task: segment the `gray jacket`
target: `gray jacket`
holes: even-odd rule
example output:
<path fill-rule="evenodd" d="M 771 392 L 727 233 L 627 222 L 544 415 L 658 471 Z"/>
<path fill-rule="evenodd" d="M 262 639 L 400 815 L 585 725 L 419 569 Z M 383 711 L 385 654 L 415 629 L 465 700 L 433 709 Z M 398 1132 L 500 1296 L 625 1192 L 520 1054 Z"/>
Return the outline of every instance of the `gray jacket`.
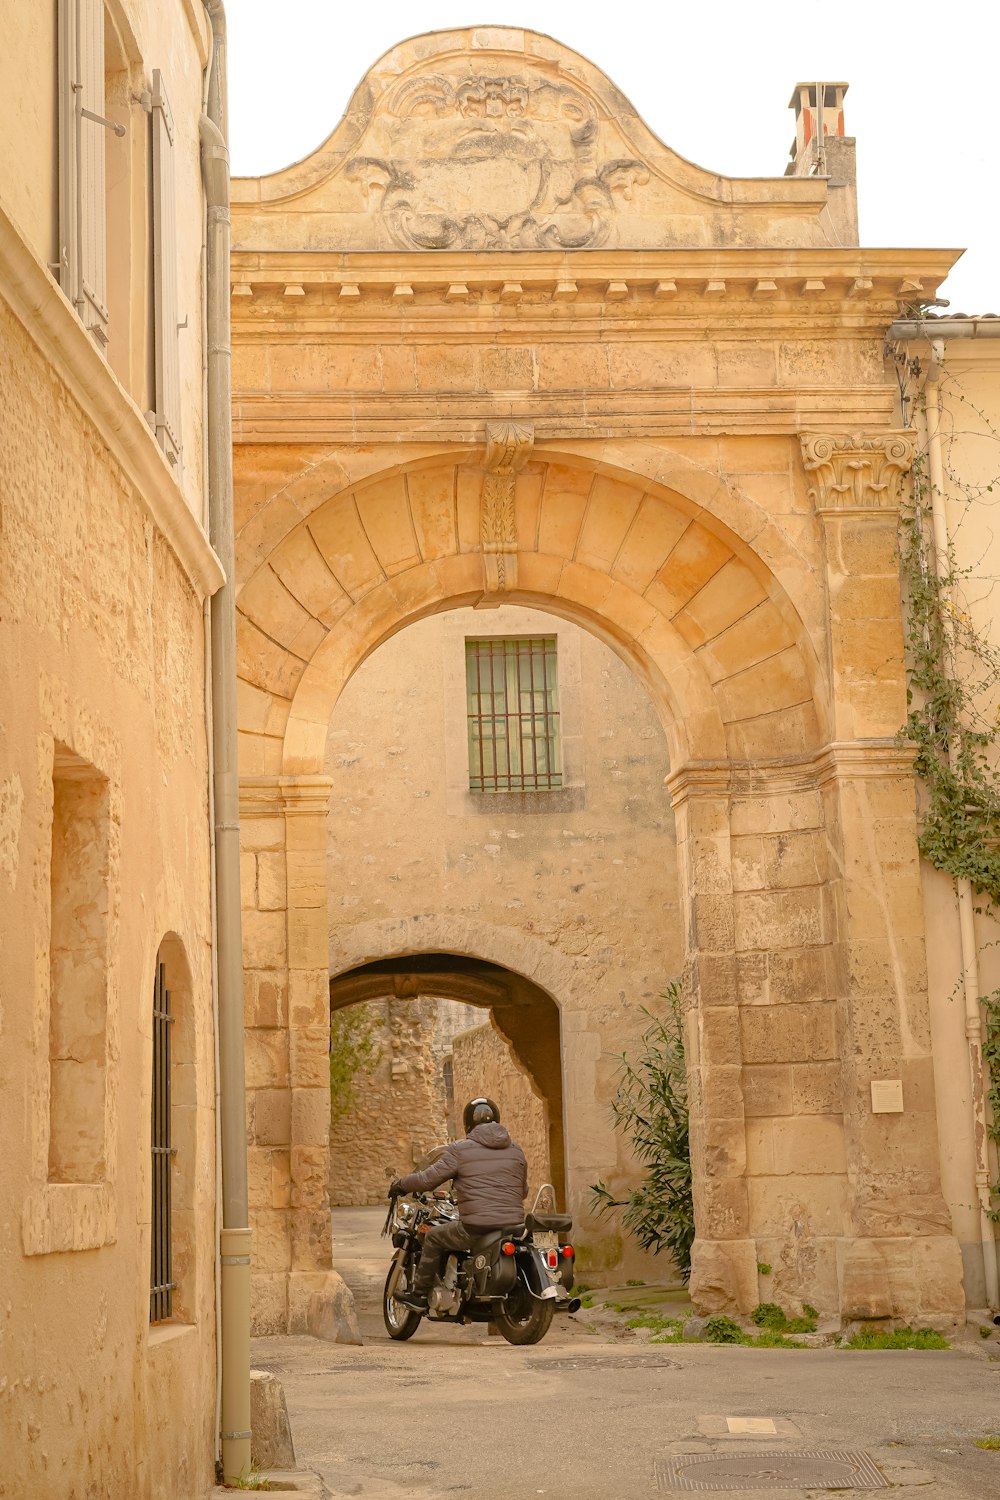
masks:
<path fill-rule="evenodd" d="M 452 1178 L 461 1221 L 473 1230 L 513 1226 L 523 1222 L 523 1205 L 528 1189 L 526 1158 L 521 1148 L 513 1142 L 506 1128 L 497 1122 L 476 1126 L 467 1137 L 451 1143 L 437 1160 L 423 1170 L 401 1178 L 398 1186 L 405 1192 L 427 1192 Z"/>

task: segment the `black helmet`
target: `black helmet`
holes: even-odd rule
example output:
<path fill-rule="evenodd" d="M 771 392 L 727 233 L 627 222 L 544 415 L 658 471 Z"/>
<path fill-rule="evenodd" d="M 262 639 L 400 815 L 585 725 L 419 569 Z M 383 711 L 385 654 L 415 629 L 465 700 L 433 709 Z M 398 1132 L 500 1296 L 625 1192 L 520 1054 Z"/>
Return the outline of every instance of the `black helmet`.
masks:
<path fill-rule="evenodd" d="M 463 1128 L 467 1136 L 477 1125 L 500 1122 L 500 1113 L 497 1104 L 485 1096 L 480 1096 L 469 1101 L 466 1105 L 463 1112 Z"/>

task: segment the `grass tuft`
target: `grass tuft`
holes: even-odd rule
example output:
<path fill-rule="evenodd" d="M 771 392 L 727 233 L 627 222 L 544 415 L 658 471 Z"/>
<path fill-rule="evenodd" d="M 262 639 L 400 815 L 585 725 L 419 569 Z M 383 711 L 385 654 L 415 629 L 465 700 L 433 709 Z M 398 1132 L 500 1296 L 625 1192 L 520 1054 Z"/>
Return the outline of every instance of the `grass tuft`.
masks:
<path fill-rule="evenodd" d="M 1000 1451 L 1000 1434 L 991 1434 L 985 1437 L 975 1440 L 975 1446 L 980 1449 L 991 1451 Z"/>
<path fill-rule="evenodd" d="M 759 1327 L 774 1333 L 812 1333 L 816 1331 L 816 1311 L 812 1307 L 805 1309 L 808 1316 L 791 1319 L 787 1318 L 782 1308 L 774 1303 L 761 1303 L 751 1313 L 752 1321 Z"/>
<path fill-rule="evenodd" d="M 889 1331 L 868 1327 L 862 1328 L 848 1340 L 840 1344 L 841 1348 L 868 1350 L 942 1350 L 950 1348 L 949 1342 L 939 1333 L 928 1328 L 915 1329 L 905 1326 Z"/>

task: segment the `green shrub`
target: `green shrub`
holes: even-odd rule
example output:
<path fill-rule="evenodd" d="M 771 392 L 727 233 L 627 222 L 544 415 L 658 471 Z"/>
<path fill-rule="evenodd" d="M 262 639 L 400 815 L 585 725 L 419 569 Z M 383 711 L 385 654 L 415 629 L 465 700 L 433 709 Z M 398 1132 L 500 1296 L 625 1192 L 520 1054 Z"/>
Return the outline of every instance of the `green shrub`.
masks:
<path fill-rule="evenodd" d="M 761 1303 L 753 1311 L 751 1315 L 753 1321 L 758 1327 L 779 1330 L 785 1327 L 785 1315 L 781 1307 L 773 1303 Z"/>
<path fill-rule="evenodd" d="M 747 1337 L 737 1323 L 727 1316 L 717 1315 L 708 1319 L 705 1326 L 705 1337 L 707 1341 L 720 1344 L 738 1344 L 747 1342 Z"/>
<path fill-rule="evenodd" d="M 690 1156 L 687 1081 L 679 982 L 672 982 L 662 996 L 669 1006 L 663 1019 L 644 1011 L 651 1023 L 640 1037 L 639 1053 L 634 1066 L 623 1053 L 620 1060 L 619 1081 L 611 1107 L 616 1127 L 628 1136 L 632 1151 L 645 1170 L 642 1183 L 621 1200 L 601 1181 L 591 1187 L 592 1202 L 601 1214 L 623 1207 L 622 1224 L 647 1251 L 669 1251 L 685 1284 L 689 1279 L 694 1228 L 692 1177 Z"/>
<path fill-rule="evenodd" d="M 975 1440 L 975 1446 L 980 1449 L 993 1451 L 1000 1450 L 1000 1434 L 992 1434 L 983 1438 Z"/>
<path fill-rule="evenodd" d="M 773 1269 L 771 1264 L 763 1262 L 758 1262 L 757 1267 L 758 1275 L 767 1276 L 771 1275 Z"/>

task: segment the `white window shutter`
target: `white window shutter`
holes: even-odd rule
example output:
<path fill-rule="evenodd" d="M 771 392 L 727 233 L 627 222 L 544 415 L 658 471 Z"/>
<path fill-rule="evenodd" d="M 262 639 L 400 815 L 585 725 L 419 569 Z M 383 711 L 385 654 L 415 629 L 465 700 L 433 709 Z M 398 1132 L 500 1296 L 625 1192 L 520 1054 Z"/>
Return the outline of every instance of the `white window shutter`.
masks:
<path fill-rule="evenodd" d="M 60 282 L 86 326 L 102 350 L 108 343 L 106 228 L 104 48 L 104 0 L 59 0 L 59 66 Z"/>
<path fill-rule="evenodd" d="M 152 185 L 155 406 L 155 428 L 157 439 L 168 460 L 180 475 L 182 452 L 176 256 L 177 252 L 175 194 L 174 126 L 160 71 L 154 69 L 152 77 Z"/>

